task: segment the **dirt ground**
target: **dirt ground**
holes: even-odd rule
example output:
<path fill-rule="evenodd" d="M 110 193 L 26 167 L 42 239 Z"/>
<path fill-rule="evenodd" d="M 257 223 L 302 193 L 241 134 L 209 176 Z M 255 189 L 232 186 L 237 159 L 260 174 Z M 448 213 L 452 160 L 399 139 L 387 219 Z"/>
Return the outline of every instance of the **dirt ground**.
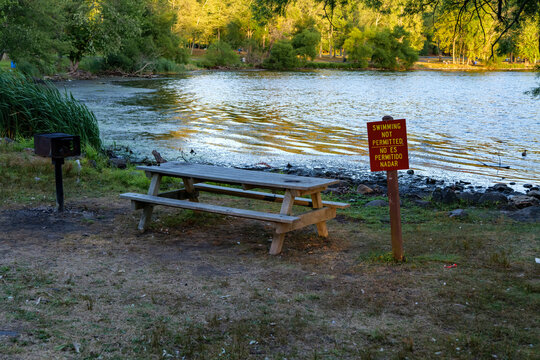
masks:
<path fill-rule="evenodd" d="M 466 281 L 468 269 L 461 276 L 437 263 L 426 267 L 382 265 L 359 261 L 359 254 L 369 254 L 370 241 L 357 220 L 341 216 L 329 223 L 330 239 L 321 239 L 310 227 L 287 235 L 283 253 L 277 257 L 268 255 L 273 228 L 261 222 L 211 215 L 156 208 L 152 228 L 140 235 L 136 229 L 139 213 L 131 211 L 128 202 L 112 198 L 69 200 L 64 213 L 59 214 L 50 206 L 28 207 L 14 206 L 0 210 L 0 260 L 4 298 L 0 318 L 0 358 L 14 359 L 77 358 L 283 359 L 402 358 L 473 358 L 493 350 L 507 354 L 527 354 L 522 358 L 531 358 L 538 341 L 529 340 L 519 345 L 503 337 L 498 346 L 483 348 L 481 335 L 475 340 L 464 333 L 483 321 L 493 322 L 487 316 L 470 309 L 465 300 L 476 297 L 474 286 L 465 297 L 445 287 L 447 283 Z"/>
<path fill-rule="evenodd" d="M 134 337 L 145 333 L 135 324 L 127 326 L 122 320 L 115 324 L 114 317 L 123 318 L 130 306 L 148 301 L 159 307 L 166 307 L 174 313 L 181 313 L 195 323 L 206 323 L 209 318 L 241 322 L 252 317 L 253 296 L 264 298 L 269 294 L 280 297 L 292 297 L 283 301 L 295 303 L 294 296 L 299 286 L 306 291 L 315 291 L 327 286 L 328 281 L 335 282 L 338 290 L 348 277 L 347 268 L 353 265 L 341 251 L 344 245 L 318 238 L 311 229 L 296 233 L 294 242 L 286 240 L 285 257 L 267 255 L 273 230 L 260 222 L 203 214 L 203 220 L 186 221 L 186 227 L 165 228 L 159 224 L 159 217 L 173 216 L 172 211 L 156 209 L 157 222 L 152 229 L 141 235 L 136 230 L 139 213 L 132 212 L 128 203 L 109 199 L 94 199 L 82 201 L 70 201 L 64 213 L 58 213 L 50 206 L 6 209 L 0 212 L 0 261 L 3 266 L 21 266 L 32 272 L 51 274 L 52 282 L 63 287 L 68 284 L 77 304 L 64 315 L 69 322 L 80 322 L 80 325 L 102 322 L 102 315 L 110 319 L 110 325 L 120 332 L 111 336 L 119 343 L 124 342 L 122 331 Z M 35 330 L 25 321 L 7 321 L 3 315 L 2 329 L 17 333 L 31 343 L 21 358 L 55 357 L 55 350 L 33 339 Z M 28 301 L 37 308 L 54 300 L 64 289 L 44 287 L 29 292 L 34 296 Z M 269 347 L 274 352 L 290 353 L 289 339 L 281 339 Z M 277 312 L 276 321 L 295 309 L 289 305 L 266 311 Z M 99 354 L 101 346 L 93 344 L 99 339 L 86 340 L 86 349 L 95 349 Z M 66 331 L 74 336 L 88 334 L 89 329 L 78 329 L 74 332 Z M 91 299 L 93 311 L 79 299 Z M 341 319 L 327 319 L 332 326 Z M 315 259 L 309 255 L 323 251 Z M 249 352 L 257 354 L 256 345 Z M 309 341 L 300 346 L 312 346 Z"/>

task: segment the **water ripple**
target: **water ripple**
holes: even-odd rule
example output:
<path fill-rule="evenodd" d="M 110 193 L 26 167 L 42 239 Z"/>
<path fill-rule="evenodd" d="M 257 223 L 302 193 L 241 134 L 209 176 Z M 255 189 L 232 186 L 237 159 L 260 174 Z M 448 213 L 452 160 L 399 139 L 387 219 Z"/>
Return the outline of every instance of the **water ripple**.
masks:
<path fill-rule="evenodd" d="M 536 85 L 534 73 L 518 72 L 477 73 L 420 71 L 416 72 L 355 72 L 322 70 L 284 73 L 260 71 L 228 72 L 199 72 L 177 78 L 118 82 L 107 84 L 87 82 L 65 84 L 78 98 L 82 98 L 97 115 L 105 139 L 123 142 L 143 152 L 149 152 L 153 148 L 161 148 L 163 154 L 178 154 L 179 149 L 193 148 L 201 155 L 215 162 L 235 163 L 240 161 L 255 162 L 262 160 L 301 162 L 315 159 L 364 168 L 368 167 L 366 122 L 379 120 L 385 114 L 407 119 L 411 167 L 427 174 L 440 173 L 460 178 L 465 177 L 524 182 L 540 182 L 540 151 L 538 146 L 540 135 L 540 106 L 522 93 Z M 520 156 L 523 149 L 528 149 L 527 157 Z"/>

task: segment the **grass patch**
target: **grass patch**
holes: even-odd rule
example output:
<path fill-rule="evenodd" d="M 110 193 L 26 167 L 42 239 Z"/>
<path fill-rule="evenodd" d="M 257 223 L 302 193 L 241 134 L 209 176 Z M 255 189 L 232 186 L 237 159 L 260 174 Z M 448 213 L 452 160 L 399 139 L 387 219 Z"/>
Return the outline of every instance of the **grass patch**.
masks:
<path fill-rule="evenodd" d="M 0 60 L 0 70 L 7 71 L 11 68 L 11 64 L 10 61 Z"/>

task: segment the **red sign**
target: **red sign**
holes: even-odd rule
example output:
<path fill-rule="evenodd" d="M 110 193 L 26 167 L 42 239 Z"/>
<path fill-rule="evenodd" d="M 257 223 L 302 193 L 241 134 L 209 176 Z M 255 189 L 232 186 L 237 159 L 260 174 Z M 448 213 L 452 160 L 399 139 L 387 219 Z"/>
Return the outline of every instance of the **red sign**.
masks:
<path fill-rule="evenodd" d="M 367 123 L 370 163 L 371 171 L 385 171 L 405 169 L 409 168 L 406 126 L 405 119 L 396 120 L 372 122 Z"/>

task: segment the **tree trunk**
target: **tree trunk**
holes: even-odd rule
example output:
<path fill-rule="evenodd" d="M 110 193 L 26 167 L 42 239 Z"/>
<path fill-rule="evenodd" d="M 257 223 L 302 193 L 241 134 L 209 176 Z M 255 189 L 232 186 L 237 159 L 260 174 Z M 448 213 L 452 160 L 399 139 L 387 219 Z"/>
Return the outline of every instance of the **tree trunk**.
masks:
<path fill-rule="evenodd" d="M 333 28 L 332 24 L 330 24 L 329 39 L 329 54 L 332 59 L 333 57 Z"/>
<path fill-rule="evenodd" d="M 79 63 L 81 61 L 76 60 L 78 61 L 70 60 L 70 71 L 71 73 L 75 73 L 78 69 Z"/>
<path fill-rule="evenodd" d="M 454 37 L 452 47 L 452 63 L 454 64 L 456 63 L 455 54 L 455 43 L 456 41 Z"/>

